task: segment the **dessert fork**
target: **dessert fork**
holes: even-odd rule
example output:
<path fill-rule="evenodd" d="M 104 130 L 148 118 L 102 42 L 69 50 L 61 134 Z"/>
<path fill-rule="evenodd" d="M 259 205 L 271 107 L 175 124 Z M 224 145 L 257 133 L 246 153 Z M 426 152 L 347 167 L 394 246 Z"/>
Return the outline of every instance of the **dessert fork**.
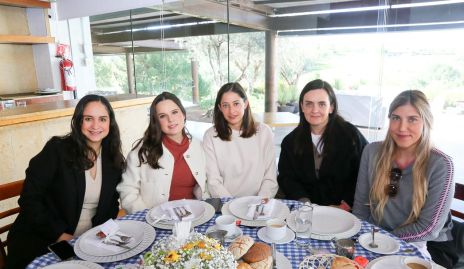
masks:
<path fill-rule="evenodd" d="M 183 218 L 184 218 L 192 214 L 192 213 L 185 208 L 186 207 L 180 206 L 182 207 L 177 207 L 173 208 L 174 212 L 179 218 L 182 222 Z"/>
<path fill-rule="evenodd" d="M 127 250 L 133 249 L 129 246 L 127 246 L 127 243 L 129 242 L 121 242 L 110 240 L 104 240 L 103 243 L 108 245 L 112 245 L 124 248 L 125 249 L 129 249 Z"/>

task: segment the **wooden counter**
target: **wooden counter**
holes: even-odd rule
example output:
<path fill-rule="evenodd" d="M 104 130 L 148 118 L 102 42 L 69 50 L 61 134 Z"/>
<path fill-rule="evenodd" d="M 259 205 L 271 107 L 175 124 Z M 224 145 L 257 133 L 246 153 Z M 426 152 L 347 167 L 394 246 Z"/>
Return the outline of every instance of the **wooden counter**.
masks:
<path fill-rule="evenodd" d="M 78 100 L 64 100 L 62 101 L 34 104 L 23 107 L 17 107 L 0 111 L 0 127 L 16 124 L 36 121 L 57 118 L 72 115 Z M 113 109 L 127 107 L 144 104 L 149 104 L 154 100 L 154 96 L 139 95 L 131 94 L 121 94 L 123 95 L 107 96 L 107 98 L 111 103 Z"/>
<path fill-rule="evenodd" d="M 62 101 L 64 100 L 63 95 L 63 93 L 59 92 L 59 93 L 43 95 L 38 95 L 33 92 L 29 93 L 8 94 L 4 94 L 0 95 L 0 99 L 11 99 L 15 101 L 21 101 L 27 105 L 30 105 L 40 103 L 53 102 Z M 0 111 L 3 110 L 0 106 Z"/>

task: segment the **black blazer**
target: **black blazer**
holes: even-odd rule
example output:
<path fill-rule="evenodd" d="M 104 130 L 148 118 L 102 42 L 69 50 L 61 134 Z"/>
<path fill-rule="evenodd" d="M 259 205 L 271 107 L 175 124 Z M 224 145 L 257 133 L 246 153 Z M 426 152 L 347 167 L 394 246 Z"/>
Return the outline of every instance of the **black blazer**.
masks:
<path fill-rule="evenodd" d="M 319 172 L 319 178 L 316 178 L 315 167 L 313 152 L 313 144 L 311 141 L 311 136 L 308 129 L 308 147 L 303 149 L 303 155 L 295 155 L 295 142 L 297 129 L 294 130 L 285 137 L 281 145 L 281 150 L 278 167 L 279 171 L 277 179 L 280 187 L 288 199 L 293 199 L 308 198 L 314 203 L 321 205 L 339 205 L 342 200 L 346 201 L 351 207 L 353 203 L 357 177 L 362 151 L 367 141 L 355 126 L 345 121 L 342 125 L 334 126 L 333 130 L 334 134 L 334 150 L 323 157 Z"/>
<path fill-rule="evenodd" d="M 55 137 L 48 142 L 40 153 L 32 158 L 26 171 L 26 177 L 23 190 L 19 199 L 19 203 L 21 210 L 8 235 L 8 264 L 17 258 L 26 259 L 24 251 L 29 251 L 32 258 L 48 251 L 47 246 L 51 243 L 55 242 L 62 233 L 74 234 L 81 212 L 85 191 L 85 171 L 74 168 L 70 157 L 68 153 L 72 147 L 69 138 L 63 139 Z M 115 188 L 121 180 L 122 171 L 112 165 L 111 158 L 105 145 L 103 143 L 102 154 L 102 183 L 99 201 L 96 214 L 92 219 L 92 225 L 96 226 L 111 218 L 116 218 L 119 208 L 119 195 Z M 37 245 L 32 249 L 26 248 L 32 244 Z"/>

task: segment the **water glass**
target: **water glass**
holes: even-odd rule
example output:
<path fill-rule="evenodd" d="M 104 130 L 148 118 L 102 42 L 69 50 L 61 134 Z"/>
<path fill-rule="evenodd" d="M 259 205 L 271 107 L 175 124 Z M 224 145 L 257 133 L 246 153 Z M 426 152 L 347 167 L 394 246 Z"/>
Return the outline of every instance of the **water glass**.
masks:
<path fill-rule="evenodd" d="M 310 250 L 311 244 L 310 246 L 312 224 L 313 210 L 313 206 L 309 204 L 304 204 L 296 211 L 295 218 L 295 226 L 296 238 L 295 242 L 297 246 Z"/>

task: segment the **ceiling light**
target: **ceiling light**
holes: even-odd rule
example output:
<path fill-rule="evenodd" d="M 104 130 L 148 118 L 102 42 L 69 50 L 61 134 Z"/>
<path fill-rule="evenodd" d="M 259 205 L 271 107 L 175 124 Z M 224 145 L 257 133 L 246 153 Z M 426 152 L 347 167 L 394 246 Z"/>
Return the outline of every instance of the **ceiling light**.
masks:
<path fill-rule="evenodd" d="M 417 3 L 397 4 L 391 5 L 391 8 L 394 9 L 404 8 L 421 7 L 430 6 L 443 5 L 460 3 L 464 3 L 464 1 L 462 0 L 443 0 L 441 1 L 434 1 Z"/>
<path fill-rule="evenodd" d="M 384 6 L 373 6 L 367 7 L 349 8 L 343 9 L 323 10 L 318 11 L 298 12 L 294 13 L 278 14 L 268 15 L 271 17 L 287 17 L 300 16 L 313 15 L 328 14 L 341 13 L 358 12 L 367 11 L 388 9 L 390 7 L 386 5 L 382 5 Z"/>

